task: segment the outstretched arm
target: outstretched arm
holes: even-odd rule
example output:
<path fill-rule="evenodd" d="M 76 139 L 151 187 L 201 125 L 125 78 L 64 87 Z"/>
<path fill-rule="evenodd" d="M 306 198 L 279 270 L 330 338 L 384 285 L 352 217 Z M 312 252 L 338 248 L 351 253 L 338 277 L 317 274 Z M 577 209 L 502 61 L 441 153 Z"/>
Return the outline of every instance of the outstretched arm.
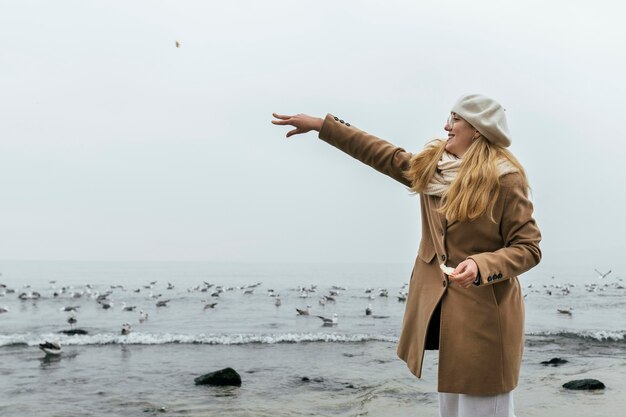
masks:
<path fill-rule="evenodd" d="M 408 168 L 412 154 L 402 148 L 360 130 L 329 114 L 323 119 L 301 114 L 292 116 L 282 115 L 274 113 L 274 117 L 278 119 L 271 122 L 277 125 L 290 125 L 296 128 L 287 133 L 287 137 L 315 130 L 319 132 L 319 138 L 369 166 L 409 187 L 411 183 L 403 174 Z"/>

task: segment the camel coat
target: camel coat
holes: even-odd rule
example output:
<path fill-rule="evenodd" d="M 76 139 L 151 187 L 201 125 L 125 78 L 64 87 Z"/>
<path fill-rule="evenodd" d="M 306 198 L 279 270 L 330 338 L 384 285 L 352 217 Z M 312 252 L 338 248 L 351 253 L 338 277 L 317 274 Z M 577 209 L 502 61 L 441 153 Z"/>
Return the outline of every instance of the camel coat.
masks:
<path fill-rule="evenodd" d="M 422 234 L 417 256 L 411 276 L 402 329 L 397 352 L 413 374 L 420 378 L 425 349 L 439 349 L 438 392 L 492 395 L 509 392 L 517 386 L 524 343 L 524 303 L 518 276 L 538 264 L 542 255 L 539 246 L 541 234 L 532 216 L 533 207 L 526 195 L 519 172 L 500 177 L 501 188 L 494 207 L 495 224 L 485 215 L 473 221 L 448 223 L 436 210 L 440 205 L 440 197 L 420 194 Z M 364 132 L 329 114 L 325 119 L 319 134 L 319 138 L 408 187 L 411 182 L 402 174 L 408 167 L 412 154 L 383 140 Z M 440 262 L 453 267 L 469 257 L 478 265 L 480 283 L 466 290 L 451 283 L 439 267 Z"/>

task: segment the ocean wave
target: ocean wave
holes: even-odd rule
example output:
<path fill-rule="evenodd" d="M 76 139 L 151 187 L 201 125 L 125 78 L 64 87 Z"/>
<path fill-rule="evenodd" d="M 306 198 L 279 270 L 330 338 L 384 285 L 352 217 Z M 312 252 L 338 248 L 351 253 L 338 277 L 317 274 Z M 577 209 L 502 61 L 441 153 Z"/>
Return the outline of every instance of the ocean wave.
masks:
<path fill-rule="evenodd" d="M 626 342 L 626 330 L 618 331 L 599 330 L 597 331 L 584 330 L 580 331 L 568 331 L 562 330 L 560 331 L 544 331 L 527 333 L 527 336 L 550 337 L 558 337 L 570 339 L 576 339 L 589 341 L 612 342 Z"/>
<path fill-rule="evenodd" d="M 135 332 L 128 335 L 122 335 L 110 333 L 105 333 L 90 335 L 75 335 L 71 336 L 51 333 L 43 334 L 22 333 L 18 334 L 0 335 L 0 347 L 19 346 L 19 345 L 36 346 L 44 341 L 57 341 L 65 346 L 118 344 L 123 345 L 147 345 L 180 344 L 236 345 L 255 344 L 304 343 L 312 342 L 335 343 L 361 343 L 371 341 L 397 342 L 399 338 L 392 336 L 365 334 L 313 333 L 293 333 L 260 335 L 256 334 L 192 335 L 178 334 L 156 334 Z"/>
<path fill-rule="evenodd" d="M 121 335 L 117 333 L 101 333 L 90 335 L 67 335 L 56 333 L 37 334 L 33 333 L 20 333 L 4 335 L 0 335 L 0 347 L 35 346 L 45 341 L 56 341 L 66 346 L 95 345 L 149 345 L 182 344 L 233 345 L 261 344 L 306 343 L 362 343 L 372 341 L 379 341 L 393 343 L 397 343 L 399 337 L 374 334 L 319 333 L 248 334 L 198 334 L 194 335 L 165 333 L 161 334 L 134 332 L 128 335 Z M 542 331 L 526 333 L 526 337 L 553 338 L 574 339 L 578 340 L 602 342 L 626 342 L 626 331 L 562 331 Z"/>

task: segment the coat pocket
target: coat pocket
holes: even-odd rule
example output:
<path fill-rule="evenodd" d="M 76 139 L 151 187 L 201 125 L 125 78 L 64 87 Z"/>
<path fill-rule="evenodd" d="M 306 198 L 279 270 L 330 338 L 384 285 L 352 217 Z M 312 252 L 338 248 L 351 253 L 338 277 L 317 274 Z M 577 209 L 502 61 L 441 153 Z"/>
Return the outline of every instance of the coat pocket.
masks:
<path fill-rule="evenodd" d="M 418 257 L 423 261 L 426 263 L 430 263 L 432 261 L 436 254 L 436 252 L 433 245 L 429 242 L 422 240 L 419 247 L 418 252 Z"/>

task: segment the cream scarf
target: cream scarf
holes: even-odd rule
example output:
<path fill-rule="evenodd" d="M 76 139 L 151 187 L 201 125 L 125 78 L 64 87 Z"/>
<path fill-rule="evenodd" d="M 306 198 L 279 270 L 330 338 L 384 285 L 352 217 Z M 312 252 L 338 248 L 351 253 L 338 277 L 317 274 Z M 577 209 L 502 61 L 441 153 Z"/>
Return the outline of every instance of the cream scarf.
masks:
<path fill-rule="evenodd" d="M 438 168 L 427 186 L 422 193 L 426 195 L 432 195 L 442 197 L 456 177 L 460 169 L 462 159 L 446 151 L 445 150 L 438 164 Z M 499 177 L 510 173 L 517 172 L 517 170 L 507 159 L 499 159 L 497 162 L 497 168 L 499 172 Z"/>

